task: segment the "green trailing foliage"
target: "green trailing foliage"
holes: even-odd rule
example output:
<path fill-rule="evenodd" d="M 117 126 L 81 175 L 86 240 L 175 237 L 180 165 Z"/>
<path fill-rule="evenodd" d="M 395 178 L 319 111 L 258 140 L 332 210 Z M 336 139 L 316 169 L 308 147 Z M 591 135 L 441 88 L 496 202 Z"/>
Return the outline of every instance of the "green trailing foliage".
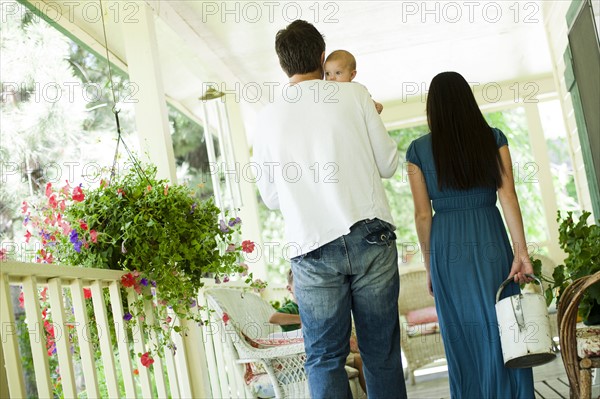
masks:
<path fill-rule="evenodd" d="M 567 255 L 563 264 L 556 266 L 551 276 L 543 276 L 542 279 L 549 284 L 544 294 L 548 305 L 555 299 L 559 302 L 561 294 L 568 285 L 580 278 L 600 271 L 600 220 L 595 224 L 588 224 L 587 220 L 592 213 L 584 211 L 577 221 L 574 217 L 573 212 L 567 212 L 566 217 L 562 218 L 559 210 L 557 219 L 560 223 L 559 228 L 559 245 Z M 579 315 L 585 320 L 589 319 L 591 307 L 600 305 L 600 284 L 594 284 L 583 295 L 579 308 Z M 540 277 L 542 265 L 540 259 L 533 259 L 534 273 Z"/>

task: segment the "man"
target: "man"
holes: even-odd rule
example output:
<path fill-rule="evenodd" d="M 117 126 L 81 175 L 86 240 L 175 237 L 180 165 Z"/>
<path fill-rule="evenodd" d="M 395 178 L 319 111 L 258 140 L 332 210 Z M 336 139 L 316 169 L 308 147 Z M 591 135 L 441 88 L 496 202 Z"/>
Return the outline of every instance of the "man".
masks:
<path fill-rule="evenodd" d="M 400 335 L 397 305 L 399 282 L 394 226 L 381 178 L 393 176 L 398 164 L 397 144 L 389 137 L 366 89 L 359 84 L 322 81 L 325 41 L 314 26 L 298 19 L 276 34 L 276 50 L 282 68 L 289 78 L 290 86 L 261 113 L 254 145 L 254 162 L 260 166 L 257 182 L 263 201 L 270 209 L 280 209 L 285 220 L 285 230 L 288 247 L 296 247 L 298 251 L 291 261 L 307 356 L 306 367 L 312 399 L 352 397 L 343 363 L 348 355 L 352 313 L 354 320 L 370 399 L 395 397 L 407 398 L 400 356 Z"/>

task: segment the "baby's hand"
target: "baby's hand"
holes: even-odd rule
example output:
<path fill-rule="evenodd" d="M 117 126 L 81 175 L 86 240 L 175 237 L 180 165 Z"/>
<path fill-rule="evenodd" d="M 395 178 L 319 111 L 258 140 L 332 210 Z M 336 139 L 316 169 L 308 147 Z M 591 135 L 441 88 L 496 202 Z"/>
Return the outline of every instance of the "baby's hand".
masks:
<path fill-rule="evenodd" d="M 381 113 L 383 109 L 383 105 L 375 101 L 373 101 L 376 109 L 379 115 L 380 113 L 381 115 Z"/>

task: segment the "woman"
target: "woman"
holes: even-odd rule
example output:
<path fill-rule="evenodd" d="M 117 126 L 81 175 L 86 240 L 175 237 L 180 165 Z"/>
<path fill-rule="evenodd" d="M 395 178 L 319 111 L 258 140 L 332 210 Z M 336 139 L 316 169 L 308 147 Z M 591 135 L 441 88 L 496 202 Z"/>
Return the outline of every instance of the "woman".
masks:
<path fill-rule="evenodd" d="M 505 135 L 487 124 L 465 79 L 457 72 L 443 72 L 432 80 L 427 100 L 427 116 L 430 133 L 413 141 L 407 150 L 408 172 L 415 208 L 415 222 L 420 243 L 424 254 L 430 294 L 434 296 L 447 357 L 451 394 L 453 398 L 534 398 L 532 369 L 508 369 L 504 367 L 495 309 L 495 293 L 507 276 L 515 280 L 503 290 L 503 297 L 520 292 L 518 284 L 530 281 L 524 274 L 533 272 L 526 246 L 521 213 L 513 181 L 511 159 Z M 499 199 L 512 240 L 513 254 L 500 213 L 496 207 L 496 191 Z M 432 204 L 436 214 L 432 218 Z"/>

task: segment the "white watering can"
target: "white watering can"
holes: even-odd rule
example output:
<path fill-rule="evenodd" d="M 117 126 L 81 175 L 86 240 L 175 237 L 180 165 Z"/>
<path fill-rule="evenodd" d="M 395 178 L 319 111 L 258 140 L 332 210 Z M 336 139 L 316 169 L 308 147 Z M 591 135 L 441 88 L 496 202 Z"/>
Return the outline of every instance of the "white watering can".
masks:
<path fill-rule="evenodd" d="M 512 368 L 527 368 L 542 365 L 555 359 L 556 355 L 553 350 L 553 343 L 550 331 L 548 312 L 544 297 L 540 294 L 534 293 L 522 293 L 499 300 L 501 293 L 507 284 L 511 282 L 514 278 L 509 278 L 500 285 L 496 295 L 496 311 L 499 328 L 502 351 L 505 367 Z M 542 286 L 540 279 L 533 275 L 527 274 L 526 276 L 533 278 Z"/>

